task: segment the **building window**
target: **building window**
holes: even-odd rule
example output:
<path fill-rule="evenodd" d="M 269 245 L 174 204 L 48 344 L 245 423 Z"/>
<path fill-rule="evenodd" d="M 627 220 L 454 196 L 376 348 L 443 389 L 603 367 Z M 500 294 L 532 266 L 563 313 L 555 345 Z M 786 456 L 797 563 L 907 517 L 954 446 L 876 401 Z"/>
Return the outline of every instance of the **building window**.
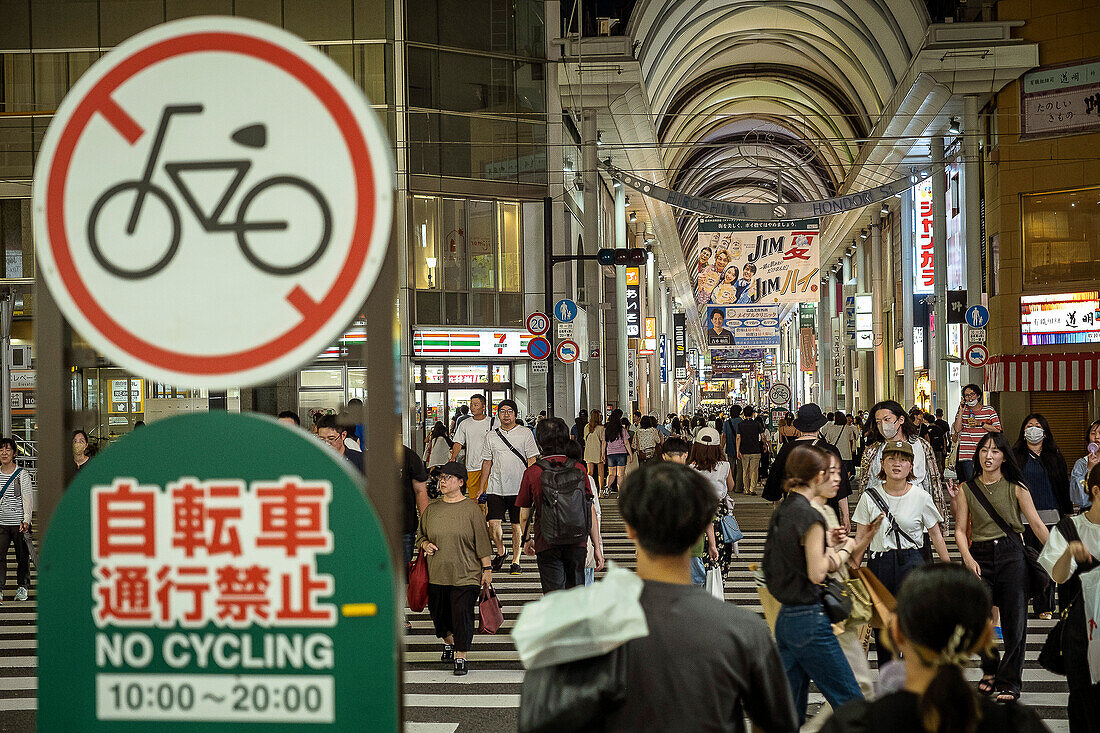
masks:
<path fill-rule="evenodd" d="M 1100 187 L 1070 191 L 1022 195 L 1023 263 L 1023 284 L 1025 288 L 1059 286 L 1064 283 L 1094 281 L 1100 277 Z"/>
<path fill-rule="evenodd" d="M 518 202 L 413 196 L 410 203 L 409 250 L 409 286 L 416 290 L 415 321 L 423 325 L 448 325 L 519 326 L 523 319 L 522 210 Z"/>

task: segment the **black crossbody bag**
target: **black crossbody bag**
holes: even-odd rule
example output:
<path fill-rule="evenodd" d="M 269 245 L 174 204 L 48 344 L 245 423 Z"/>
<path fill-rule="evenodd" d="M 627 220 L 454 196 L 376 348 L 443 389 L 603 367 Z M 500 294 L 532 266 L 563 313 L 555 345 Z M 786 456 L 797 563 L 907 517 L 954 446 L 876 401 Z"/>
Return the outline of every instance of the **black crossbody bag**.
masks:
<path fill-rule="evenodd" d="M 921 550 L 924 543 L 919 543 L 900 527 L 890 511 L 884 498 L 878 493 L 877 489 L 871 488 L 867 491 L 872 500 L 876 505 L 885 515 L 891 526 L 891 530 L 895 535 L 898 547 L 898 549 L 914 549 Z M 915 547 L 909 548 L 902 548 L 901 538 L 903 537 Z"/>
<path fill-rule="evenodd" d="M 977 484 L 976 479 L 972 479 L 967 482 L 972 494 L 990 517 L 1012 542 L 1022 550 L 1026 562 L 1029 599 L 1044 595 L 1052 582 L 1045 570 L 1038 562 L 1038 551 L 1024 544 L 1020 536 L 1013 531 L 984 495 L 982 490 Z"/>
<path fill-rule="evenodd" d="M 519 458 L 522 463 L 526 465 L 527 460 L 507 439 L 499 428 L 496 428 L 495 431 L 498 436 L 518 459 Z"/>

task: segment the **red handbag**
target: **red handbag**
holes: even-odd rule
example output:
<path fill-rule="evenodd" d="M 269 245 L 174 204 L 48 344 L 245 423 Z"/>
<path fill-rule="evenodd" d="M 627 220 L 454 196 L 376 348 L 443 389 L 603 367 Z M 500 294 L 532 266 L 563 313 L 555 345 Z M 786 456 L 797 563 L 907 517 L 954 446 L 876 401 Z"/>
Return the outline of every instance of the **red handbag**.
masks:
<path fill-rule="evenodd" d="M 409 579 L 407 589 L 407 602 L 410 609 L 416 612 L 423 611 L 427 604 L 428 598 L 428 575 L 427 558 L 422 549 L 416 559 L 410 566 Z"/>
<path fill-rule="evenodd" d="M 497 595 L 492 585 L 488 584 L 481 587 L 479 599 L 479 622 L 478 633 L 495 634 L 503 624 L 503 615 Z"/>

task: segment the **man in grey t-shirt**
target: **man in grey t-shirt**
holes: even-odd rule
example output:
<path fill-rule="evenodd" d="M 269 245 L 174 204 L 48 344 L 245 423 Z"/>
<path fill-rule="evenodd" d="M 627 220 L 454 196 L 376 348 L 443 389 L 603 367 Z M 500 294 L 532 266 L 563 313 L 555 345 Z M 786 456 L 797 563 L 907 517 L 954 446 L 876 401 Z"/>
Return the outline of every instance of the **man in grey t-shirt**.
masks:
<path fill-rule="evenodd" d="M 714 514 L 714 498 L 708 483 L 697 471 L 669 462 L 648 462 L 626 477 L 619 501 L 623 519 L 637 549 L 637 573 L 645 583 L 640 599 L 649 627 L 649 635 L 626 643 L 628 700 L 604 720 L 605 730 L 712 730 L 743 731 L 746 714 L 755 726 L 771 733 L 797 732 L 798 724 L 786 675 L 774 642 L 764 622 L 757 615 L 732 604 L 723 603 L 691 583 L 690 552 Z"/>

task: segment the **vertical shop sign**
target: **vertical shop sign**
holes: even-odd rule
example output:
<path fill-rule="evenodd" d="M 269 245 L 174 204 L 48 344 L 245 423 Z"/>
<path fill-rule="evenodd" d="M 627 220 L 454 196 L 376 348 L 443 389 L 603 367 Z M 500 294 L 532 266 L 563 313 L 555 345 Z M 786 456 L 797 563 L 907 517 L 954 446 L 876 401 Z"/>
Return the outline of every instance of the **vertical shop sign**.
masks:
<path fill-rule="evenodd" d="M 629 397 L 631 401 L 637 401 L 637 351 L 631 348 L 628 352 L 628 376 Z"/>
<path fill-rule="evenodd" d="M 656 326 L 656 317 L 646 317 L 644 320 L 644 335 L 642 347 L 638 353 L 643 356 L 650 356 L 655 354 L 657 349 Z"/>
<path fill-rule="evenodd" d="M 817 358 L 815 328 L 816 310 L 816 304 L 810 303 L 801 303 L 799 309 L 799 333 L 800 371 L 807 372 L 815 371 Z"/>
<path fill-rule="evenodd" d="M 668 369 L 667 360 L 667 340 L 665 334 L 661 334 L 659 338 L 659 357 L 660 379 L 661 384 L 667 383 L 667 373 Z"/>
<path fill-rule="evenodd" d="M 640 269 L 636 267 L 626 268 L 626 294 L 627 310 L 625 315 L 626 321 L 626 337 L 631 338 L 641 337 L 640 288 Z"/>
<path fill-rule="evenodd" d="M 673 319 L 674 326 L 673 343 L 673 363 L 676 379 L 683 379 L 687 377 L 686 348 L 686 314 L 682 313 L 675 313 Z"/>
<path fill-rule="evenodd" d="M 934 292 L 935 279 L 933 228 L 933 209 L 932 182 L 931 177 L 920 182 L 914 189 L 915 202 L 914 209 L 914 294 L 926 294 Z"/>

